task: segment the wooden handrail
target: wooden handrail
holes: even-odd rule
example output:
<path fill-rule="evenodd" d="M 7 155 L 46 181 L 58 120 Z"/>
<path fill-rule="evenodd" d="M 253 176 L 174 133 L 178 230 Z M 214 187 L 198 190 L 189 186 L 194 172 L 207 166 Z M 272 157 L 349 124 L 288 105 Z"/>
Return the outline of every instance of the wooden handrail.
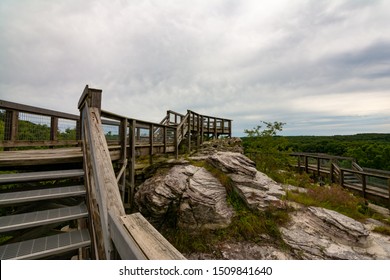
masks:
<path fill-rule="evenodd" d="M 322 173 L 327 173 L 330 177 L 330 181 L 339 183 L 341 186 L 349 188 L 352 186 L 345 182 L 345 173 L 354 174 L 361 185 L 360 189 L 365 199 L 369 191 L 369 187 L 374 187 L 382 189 L 379 193 L 376 193 L 371 190 L 370 194 L 379 197 L 388 199 L 388 207 L 390 210 L 390 172 L 372 169 L 366 169 L 359 166 L 354 158 L 348 157 L 342 157 L 323 154 L 301 153 L 292 153 L 289 155 L 298 157 L 298 169 L 304 168 L 307 173 L 311 170 L 315 171 L 318 176 Z M 352 168 L 341 168 L 338 163 L 339 160 L 350 160 Z M 369 178 L 373 177 L 388 181 L 387 184 L 379 184 L 375 182 L 368 184 Z M 319 164 L 322 159 L 331 161 L 330 168 L 323 167 Z M 317 163 L 314 168 L 313 165 L 309 165 L 308 160 L 310 158 L 317 159 Z M 302 156 L 305 160 L 303 167 L 301 161 Z M 352 185 L 354 189 L 358 188 L 356 183 Z M 383 191 L 384 188 L 388 190 L 386 195 Z"/>
<path fill-rule="evenodd" d="M 79 137 L 78 133 L 79 121 L 79 116 L 62 112 L 20 104 L 2 100 L 0 100 L 0 109 L 5 110 L 4 131 L 4 139 L 0 139 L 0 147 L 8 148 L 27 147 L 41 146 L 45 147 L 64 146 L 74 146 L 79 145 Z M 24 113 L 39 116 L 49 117 L 50 119 L 45 124 L 50 131 L 48 135 L 39 139 L 34 140 L 30 139 L 26 139 L 18 140 L 21 134 L 20 127 L 20 115 Z M 68 120 L 75 122 L 76 138 L 69 140 L 62 140 L 58 139 L 57 134 L 59 130 L 59 119 L 64 120 Z"/>
<path fill-rule="evenodd" d="M 102 126 L 100 108 L 96 107 L 99 103 L 85 100 L 95 100 L 93 95 L 102 93 L 97 90 L 85 88 L 83 95 L 80 109 L 81 113 L 85 180 L 88 198 L 88 205 L 90 216 L 90 228 L 95 258 L 100 259 L 115 259 L 115 252 L 119 253 L 122 259 L 151 259 L 155 258 L 180 259 L 185 259 L 174 247 L 155 230 L 141 214 L 126 215 L 119 189 L 118 180 L 115 175 L 107 143 Z M 134 134 L 135 120 L 128 121 L 126 118 L 121 120 L 121 134 L 127 135 L 126 131 L 129 123 L 131 136 L 134 141 Z M 127 164 L 126 143 L 122 143 L 122 148 L 125 152 L 123 160 L 124 164 L 122 174 Z M 134 145 L 130 152 L 130 166 L 134 166 Z M 144 238 L 153 244 L 142 242 Z M 153 123 L 149 131 L 153 131 Z M 153 147 L 153 139 L 150 146 Z"/>

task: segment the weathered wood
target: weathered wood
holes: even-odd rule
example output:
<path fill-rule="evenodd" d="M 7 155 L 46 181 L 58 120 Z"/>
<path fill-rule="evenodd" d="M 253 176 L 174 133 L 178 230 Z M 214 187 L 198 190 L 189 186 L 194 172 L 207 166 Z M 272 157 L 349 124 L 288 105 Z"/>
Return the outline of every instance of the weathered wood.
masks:
<path fill-rule="evenodd" d="M 51 117 L 50 132 L 50 140 L 53 141 L 57 141 L 58 124 L 58 118 L 56 117 Z"/>
<path fill-rule="evenodd" d="M 13 148 L 24 147 L 36 147 L 43 146 L 41 147 L 58 146 L 75 146 L 79 145 L 80 142 L 76 140 L 36 140 L 32 141 L 28 140 L 22 140 L 10 141 L 6 140 L 8 141 L 0 141 L 0 147 L 8 148 L 15 147 Z"/>
<path fill-rule="evenodd" d="M 110 209 L 114 214 L 119 216 L 125 213 L 124 209 L 118 189 L 114 172 L 112 167 L 111 160 L 108 148 L 101 125 L 99 109 L 85 107 L 83 111 L 85 115 L 84 132 L 86 136 L 88 147 L 84 154 L 85 161 L 90 162 L 90 166 L 86 165 L 84 170 L 90 174 L 87 178 L 94 179 L 88 182 L 91 197 L 93 202 L 92 209 L 94 218 L 100 220 L 100 229 L 97 222 L 95 230 L 99 240 L 103 240 L 103 244 L 99 244 L 98 249 L 99 259 L 111 259 L 113 252 L 110 246 L 111 242 L 110 240 L 108 226 L 107 209 Z"/>
<path fill-rule="evenodd" d="M 129 177 L 130 189 L 129 196 L 129 200 L 128 202 L 131 206 L 132 209 L 134 205 L 134 201 L 135 179 L 135 168 L 136 148 L 135 144 L 136 140 L 136 121 L 134 120 L 130 120 L 129 127 Z"/>
<path fill-rule="evenodd" d="M 165 239 L 140 213 L 134 213 L 134 214 L 121 216 L 121 219 L 125 227 L 129 233 L 141 249 L 147 258 L 151 260 L 185 260 L 184 256 Z"/>
<path fill-rule="evenodd" d="M 22 104 L 10 102 L 8 101 L 0 100 L 0 109 L 4 109 L 6 110 L 22 112 L 52 117 L 56 117 L 62 119 L 67 119 L 76 121 L 79 120 L 79 116 L 77 115 L 47 109 L 43 108 L 40 108 Z"/>

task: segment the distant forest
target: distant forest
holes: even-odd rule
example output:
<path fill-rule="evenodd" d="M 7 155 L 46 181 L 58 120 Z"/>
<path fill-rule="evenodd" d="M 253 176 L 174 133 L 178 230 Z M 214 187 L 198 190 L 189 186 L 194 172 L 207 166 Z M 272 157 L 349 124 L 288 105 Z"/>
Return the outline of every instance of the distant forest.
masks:
<path fill-rule="evenodd" d="M 352 157 L 356 159 L 359 165 L 363 167 L 386 170 L 390 170 L 390 134 L 378 134 L 372 133 L 370 134 L 361 134 L 342 136 L 343 135 L 329 136 L 282 136 L 287 139 L 286 150 L 290 150 L 294 152 L 325 153 L 331 155 Z"/>
<path fill-rule="evenodd" d="M 367 168 L 386 170 L 390 171 L 390 134 L 369 133 L 365 134 L 347 135 L 325 136 L 274 136 L 273 146 L 277 151 L 292 152 L 321 153 L 338 156 L 352 157 L 355 158 L 360 166 Z M 249 147 L 253 150 L 255 138 L 249 137 L 242 137 L 244 148 L 247 152 Z"/>

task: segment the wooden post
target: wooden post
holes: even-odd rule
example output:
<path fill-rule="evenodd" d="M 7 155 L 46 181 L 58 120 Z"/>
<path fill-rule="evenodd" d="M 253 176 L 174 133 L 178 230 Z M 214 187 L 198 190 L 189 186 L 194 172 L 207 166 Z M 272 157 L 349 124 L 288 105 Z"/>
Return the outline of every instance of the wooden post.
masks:
<path fill-rule="evenodd" d="M 128 121 L 125 117 L 121 120 L 120 127 L 120 136 L 121 154 L 121 158 L 120 162 L 125 169 L 123 170 L 126 170 L 127 160 L 127 146 L 128 140 L 127 135 Z M 126 182 L 126 171 L 124 171 L 121 178 L 121 183 L 120 188 L 122 200 L 123 204 L 125 202 Z"/>
<path fill-rule="evenodd" d="M 200 126 L 200 115 L 197 115 L 197 139 L 196 137 L 197 149 L 201 148 L 200 147 L 200 135 L 201 131 Z"/>
<path fill-rule="evenodd" d="M 163 128 L 163 138 L 164 150 L 164 154 L 167 153 L 167 128 L 165 125 Z"/>
<path fill-rule="evenodd" d="M 129 156 L 128 154 L 129 160 L 129 177 L 130 188 L 129 197 L 129 201 L 128 201 L 131 207 L 131 209 L 134 209 L 134 200 L 135 180 L 135 164 L 136 154 L 135 150 L 136 134 L 136 122 L 133 118 L 131 121 L 130 119 L 129 142 L 130 147 L 129 150 Z"/>
<path fill-rule="evenodd" d="M 174 140 L 175 154 L 175 158 L 178 159 L 179 149 L 179 145 L 178 136 L 179 132 L 177 127 L 174 131 Z"/>
<path fill-rule="evenodd" d="M 192 112 L 188 110 L 187 115 L 188 113 L 188 132 L 187 130 L 188 136 L 188 154 L 190 154 L 191 150 L 191 135 L 192 131 L 191 124 Z M 184 138 L 184 135 L 183 136 Z"/>
<path fill-rule="evenodd" d="M 93 243 L 97 259 L 112 259 L 114 256 L 114 249 L 112 245 L 108 221 L 108 208 L 117 216 L 121 216 L 125 214 L 124 208 L 121 199 L 107 144 L 102 127 L 100 113 L 101 90 L 94 89 L 90 89 L 86 86 L 78 104 L 80 109 L 82 126 L 85 181 L 88 198 L 88 205 L 90 216 L 91 232 Z"/>
<path fill-rule="evenodd" d="M 302 173 L 301 166 L 301 156 L 299 155 L 297 156 L 298 166 L 298 170 L 300 174 Z"/>
<path fill-rule="evenodd" d="M 340 174 L 339 183 L 341 187 L 344 187 L 344 170 L 342 169 L 340 169 Z"/>
<path fill-rule="evenodd" d="M 308 156 L 303 157 L 305 158 L 305 172 L 308 173 L 309 173 L 308 160 Z"/>
<path fill-rule="evenodd" d="M 210 130 L 210 119 L 211 118 L 207 117 L 207 135 L 209 138 Z"/>
<path fill-rule="evenodd" d="M 364 174 L 360 174 L 362 175 L 362 186 L 363 198 L 366 199 L 366 189 L 367 185 L 366 178 L 366 174 L 362 173 Z"/>
<path fill-rule="evenodd" d="M 388 192 L 389 190 L 388 195 L 389 195 L 388 204 L 389 214 L 390 212 L 390 179 L 388 179 Z"/>
<path fill-rule="evenodd" d="M 204 118 L 205 117 L 201 116 L 201 120 L 200 133 L 201 133 L 200 136 L 200 144 L 203 144 L 204 140 Z"/>
<path fill-rule="evenodd" d="M 56 117 L 51 117 L 50 134 L 50 140 L 53 141 L 57 141 L 58 139 L 57 135 L 58 129 L 58 118 Z"/>
<path fill-rule="evenodd" d="M 334 174 L 333 176 L 334 170 L 334 164 L 333 159 L 331 159 L 330 164 L 330 175 L 329 179 L 330 177 L 330 182 L 333 183 L 334 183 Z"/>
<path fill-rule="evenodd" d="M 17 111 L 11 111 L 7 110 L 6 112 L 5 119 L 5 125 L 4 130 L 5 128 L 4 135 L 4 140 L 9 141 L 15 141 L 17 140 L 18 132 L 18 122 L 19 112 Z"/>
<path fill-rule="evenodd" d="M 320 177 L 321 176 L 320 171 L 320 159 L 318 156 L 317 161 L 317 177 Z"/>
<path fill-rule="evenodd" d="M 217 129 L 217 120 L 218 119 L 214 118 L 214 133 L 213 138 L 216 139 L 218 138 Z"/>
<path fill-rule="evenodd" d="M 149 143 L 150 147 L 149 152 L 149 163 L 152 164 L 153 164 L 153 157 L 154 141 L 154 126 L 155 125 L 151 124 L 149 126 L 150 133 L 149 131 Z"/>

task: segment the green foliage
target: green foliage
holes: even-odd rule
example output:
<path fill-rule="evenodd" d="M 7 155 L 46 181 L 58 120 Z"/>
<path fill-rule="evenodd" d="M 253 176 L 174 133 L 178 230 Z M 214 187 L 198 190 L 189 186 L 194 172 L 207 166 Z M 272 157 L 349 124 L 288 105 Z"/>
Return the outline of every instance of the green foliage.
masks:
<path fill-rule="evenodd" d="M 288 143 L 286 138 L 277 136 L 278 132 L 282 131 L 283 127 L 286 124 L 282 122 L 265 122 L 261 122 L 266 125 L 264 128 L 260 125 L 250 130 L 243 131 L 249 136 L 243 139 L 243 143 L 245 154 L 255 161 L 257 166 L 257 169 L 273 177 L 276 176 L 279 171 L 287 168 L 289 159 L 287 145 Z"/>
<path fill-rule="evenodd" d="M 390 237 L 390 227 L 384 226 L 378 226 L 374 228 L 373 231 L 379 233 L 386 235 L 389 235 Z"/>
<path fill-rule="evenodd" d="M 287 199 L 294 201 L 307 206 L 313 206 L 320 207 L 336 211 L 357 220 L 363 220 L 369 217 L 374 214 L 365 204 L 364 199 L 356 197 L 346 190 L 338 185 L 324 186 L 313 185 L 312 187 L 308 189 L 306 193 L 297 193 L 289 191 L 287 194 Z"/>
<path fill-rule="evenodd" d="M 355 158 L 359 164 L 363 167 L 386 170 L 390 170 L 390 134 L 355 134 L 357 135 L 337 136 L 289 136 L 285 137 L 288 141 L 287 147 L 296 152 L 320 153 L 324 153 L 337 156 L 343 156 Z"/>

